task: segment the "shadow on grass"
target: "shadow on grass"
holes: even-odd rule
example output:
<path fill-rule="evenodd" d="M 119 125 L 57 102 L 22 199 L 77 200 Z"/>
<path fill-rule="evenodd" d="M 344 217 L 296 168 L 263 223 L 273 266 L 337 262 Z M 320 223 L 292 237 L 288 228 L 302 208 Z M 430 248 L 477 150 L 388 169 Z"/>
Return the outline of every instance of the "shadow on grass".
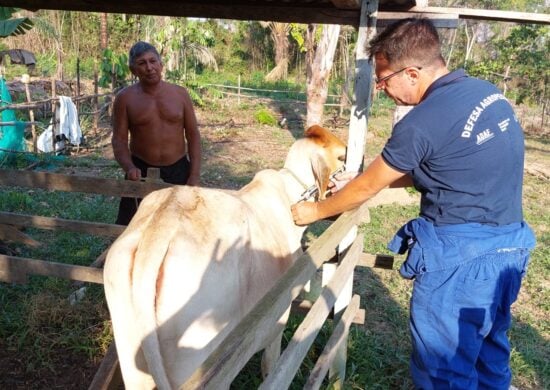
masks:
<path fill-rule="evenodd" d="M 371 389 L 410 389 L 412 385 L 409 373 L 409 358 L 411 350 L 407 307 L 395 300 L 386 284 L 393 278 L 400 278 L 396 271 L 388 270 L 377 270 L 365 267 L 357 267 L 354 284 L 354 292 L 361 295 L 361 306 L 367 311 L 364 326 L 353 325 L 350 330 L 346 384 L 352 388 Z"/>
<path fill-rule="evenodd" d="M 509 334 L 510 343 L 512 348 L 511 360 L 512 364 L 513 381 L 517 387 L 524 390 L 529 389 L 546 389 L 550 388 L 550 342 L 533 327 L 529 324 L 518 320 L 514 317 Z"/>

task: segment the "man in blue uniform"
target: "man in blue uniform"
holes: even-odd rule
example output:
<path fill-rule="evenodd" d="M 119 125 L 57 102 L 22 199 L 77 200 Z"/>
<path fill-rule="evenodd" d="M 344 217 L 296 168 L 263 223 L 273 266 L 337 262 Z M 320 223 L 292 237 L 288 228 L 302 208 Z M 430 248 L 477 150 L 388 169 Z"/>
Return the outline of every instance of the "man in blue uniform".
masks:
<path fill-rule="evenodd" d="M 402 276 L 414 280 L 410 311 L 410 322 L 412 341 L 411 373 L 417 389 L 508 389 L 511 382 L 509 363 L 510 349 L 506 333 L 511 323 L 510 306 L 516 299 L 535 239 L 522 214 L 522 192 L 524 149 L 523 132 L 509 103 L 497 88 L 490 83 L 467 76 L 463 70 L 449 72 L 442 57 L 437 31 L 428 19 L 405 19 L 392 24 L 370 42 L 369 52 L 376 65 L 376 87 L 382 90 L 398 104 L 415 106 L 395 127 L 382 152 L 365 171 L 327 199 L 318 203 L 304 202 L 291 206 L 296 224 L 302 225 L 355 208 L 386 187 L 414 186 L 421 194 L 420 216 L 404 225 L 389 244 L 390 249 L 400 253 L 409 252 L 401 269 Z"/>

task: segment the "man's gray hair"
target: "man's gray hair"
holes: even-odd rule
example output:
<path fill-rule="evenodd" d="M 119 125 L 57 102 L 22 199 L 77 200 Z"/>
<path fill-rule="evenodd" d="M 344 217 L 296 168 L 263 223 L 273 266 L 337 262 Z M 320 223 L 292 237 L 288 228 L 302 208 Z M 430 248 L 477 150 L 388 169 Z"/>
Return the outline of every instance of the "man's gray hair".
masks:
<path fill-rule="evenodd" d="M 147 52 L 151 52 L 155 54 L 160 62 L 160 56 L 157 50 L 154 46 L 149 43 L 142 41 L 137 41 L 131 48 L 129 52 L 129 66 L 135 65 L 135 59 Z"/>

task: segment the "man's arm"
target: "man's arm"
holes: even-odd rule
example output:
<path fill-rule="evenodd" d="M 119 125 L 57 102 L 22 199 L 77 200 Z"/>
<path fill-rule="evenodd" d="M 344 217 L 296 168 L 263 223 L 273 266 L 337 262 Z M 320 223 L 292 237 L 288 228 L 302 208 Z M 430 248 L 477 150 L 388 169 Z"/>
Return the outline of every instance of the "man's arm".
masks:
<path fill-rule="evenodd" d="M 191 164 L 191 169 L 189 178 L 186 184 L 193 186 L 199 185 L 200 181 L 201 155 L 200 133 L 199 133 L 197 121 L 192 101 L 187 91 L 185 91 L 184 102 L 184 126 L 185 136 L 187 143 L 188 151 Z"/>
<path fill-rule="evenodd" d="M 115 97 L 115 100 L 113 106 L 113 132 L 111 141 L 115 159 L 119 164 L 127 175 L 130 180 L 139 180 L 141 176 L 141 171 L 133 164 L 128 144 L 128 139 L 129 130 L 125 96 L 120 94 Z"/>
<path fill-rule="evenodd" d="M 406 181 L 407 175 L 394 169 L 385 162 L 379 155 L 367 168 L 363 173 L 352 180 L 344 187 L 329 198 L 319 202 L 301 202 L 291 206 L 292 213 L 294 220 L 297 225 L 306 225 L 321 219 L 336 215 L 356 208 L 375 195 L 381 190 L 395 183 L 400 183 Z"/>

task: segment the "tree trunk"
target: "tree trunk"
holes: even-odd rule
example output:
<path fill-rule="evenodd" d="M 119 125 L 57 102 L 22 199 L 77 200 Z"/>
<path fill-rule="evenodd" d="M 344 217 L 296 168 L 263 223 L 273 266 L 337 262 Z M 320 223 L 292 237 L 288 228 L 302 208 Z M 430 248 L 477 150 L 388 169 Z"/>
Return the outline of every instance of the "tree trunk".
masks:
<path fill-rule="evenodd" d="M 468 24 L 466 21 L 465 26 L 466 37 L 467 39 L 466 50 L 464 62 L 465 67 L 467 63 L 471 56 L 472 51 L 476 38 L 476 34 L 477 30 L 473 27 L 472 28 L 472 36 L 470 37 Z"/>
<path fill-rule="evenodd" d="M 316 48 L 312 63 L 307 63 L 311 70 L 307 72 L 309 76 L 307 82 L 307 114 L 306 127 L 316 124 L 322 124 L 323 109 L 328 95 L 329 79 L 332 67 L 340 30 L 340 25 L 324 25 L 321 38 Z"/>
<path fill-rule="evenodd" d="M 101 13 L 100 20 L 100 46 L 101 50 L 105 50 L 108 46 L 108 14 L 106 13 Z"/>
<path fill-rule="evenodd" d="M 290 23 L 269 22 L 268 26 L 270 29 L 275 51 L 275 66 L 265 77 L 265 81 L 277 81 L 286 79 L 288 74 L 289 58 L 289 45 L 288 34 L 290 30 Z"/>

